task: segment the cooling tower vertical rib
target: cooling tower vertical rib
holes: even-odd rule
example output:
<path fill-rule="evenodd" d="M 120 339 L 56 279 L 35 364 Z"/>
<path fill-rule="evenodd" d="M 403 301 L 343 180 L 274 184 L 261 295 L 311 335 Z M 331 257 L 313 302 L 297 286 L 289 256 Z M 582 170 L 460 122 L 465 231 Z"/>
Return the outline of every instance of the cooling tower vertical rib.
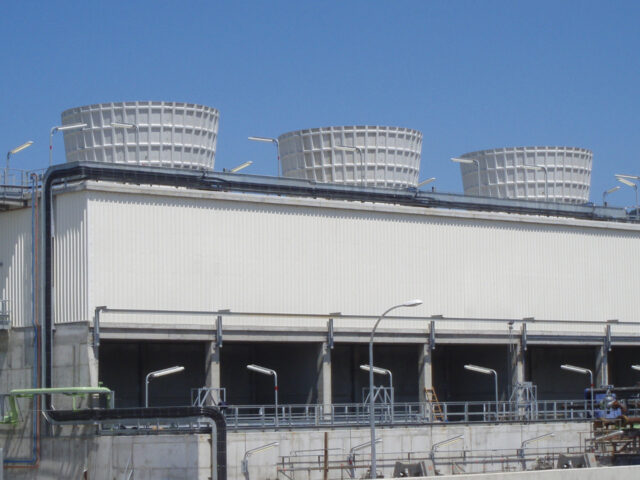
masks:
<path fill-rule="evenodd" d="M 399 127 L 373 126 L 334 126 L 295 131 L 283 134 L 278 137 L 278 144 L 283 176 L 323 182 L 402 189 L 416 186 L 418 180 L 422 142 L 422 135 L 420 131 Z"/>
<path fill-rule="evenodd" d="M 62 124 L 87 123 L 86 129 L 64 132 L 65 149 L 67 161 L 88 161 L 177 168 L 214 170 L 219 117 L 219 112 L 215 108 L 189 103 L 147 101 L 149 102 L 126 102 L 97 104 L 73 108 L 62 112 Z"/>
<path fill-rule="evenodd" d="M 524 199 L 579 204 L 585 203 L 589 200 L 590 184 L 593 155 L 592 151 L 581 148 L 560 146 L 533 146 L 501 148 L 478 151 L 464 154 L 459 158 L 475 160 L 477 164 L 460 164 L 465 195 L 478 195 L 496 198 Z M 479 167 L 480 185 L 478 185 L 478 169 Z"/>

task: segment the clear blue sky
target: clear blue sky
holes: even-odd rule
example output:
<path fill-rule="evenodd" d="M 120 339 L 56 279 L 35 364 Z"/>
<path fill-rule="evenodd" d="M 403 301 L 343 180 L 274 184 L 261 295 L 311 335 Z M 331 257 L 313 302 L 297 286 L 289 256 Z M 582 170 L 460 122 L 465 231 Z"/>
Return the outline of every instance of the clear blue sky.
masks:
<path fill-rule="evenodd" d="M 451 156 L 486 148 L 525 145 L 568 145 L 594 150 L 591 200 L 601 202 L 602 191 L 616 184 L 613 173 L 640 174 L 640 2 L 636 1 L 391 1 L 168 1 L 50 2 L 24 0 L 1 3 L 0 147 L 6 151 L 29 139 L 37 144 L 12 158 L 12 167 L 39 168 L 47 165 L 49 128 L 60 123 L 60 112 L 75 106 L 111 101 L 156 100 L 195 102 L 214 107 L 221 112 L 216 171 L 253 159 L 254 163 L 245 173 L 274 175 L 276 171 L 274 148 L 246 140 L 247 135 L 276 136 L 291 130 L 332 125 L 374 124 L 405 126 L 423 131 L 421 179 L 436 176 L 439 191 L 462 192 L 459 167 L 448 160 Z M 624 187 L 608 199 L 614 205 L 633 205 L 633 189 Z M 55 136 L 54 161 L 63 162 L 62 135 Z"/>

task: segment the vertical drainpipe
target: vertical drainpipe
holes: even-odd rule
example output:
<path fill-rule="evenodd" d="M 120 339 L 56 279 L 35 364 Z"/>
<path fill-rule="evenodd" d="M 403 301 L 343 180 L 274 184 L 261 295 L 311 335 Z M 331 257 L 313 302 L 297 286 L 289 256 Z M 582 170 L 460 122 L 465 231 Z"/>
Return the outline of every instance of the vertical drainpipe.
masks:
<path fill-rule="evenodd" d="M 36 303 L 36 295 L 38 284 L 36 277 L 37 265 L 37 260 L 36 255 L 38 238 L 36 225 L 38 220 L 37 214 L 38 180 L 37 174 L 31 173 L 31 180 L 31 251 L 31 304 L 32 324 L 34 336 L 33 341 L 34 358 L 33 361 L 32 384 L 33 388 L 38 388 L 38 373 L 39 363 L 38 359 L 39 345 L 38 327 L 36 317 L 37 312 Z M 39 464 L 39 422 L 38 407 L 40 402 L 38 396 L 33 396 L 33 403 L 32 426 L 32 454 L 30 458 L 5 458 L 2 462 L 10 468 L 38 468 Z"/>

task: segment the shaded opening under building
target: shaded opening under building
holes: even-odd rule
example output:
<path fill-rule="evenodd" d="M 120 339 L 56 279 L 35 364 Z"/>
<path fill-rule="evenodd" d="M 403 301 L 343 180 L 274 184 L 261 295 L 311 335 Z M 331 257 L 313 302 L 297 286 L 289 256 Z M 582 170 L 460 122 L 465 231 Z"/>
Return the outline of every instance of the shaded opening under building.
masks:
<path fill-rule="evenodd" d="M 149 406 L 183 406 L 191 404 L 191 389 L 205 386 L 205 355 L 206 351 L 204 342 L 160 342 L 138 341 L 116 341 L 102 340 L 99 352 L 99 380 L 105 386 L 115 391 L 115 404 L 117 408 L 137 407 L 144 406 L 145 386 L 145 378 L 148 373 L 174 366 L 185 366 L 183 372 L 152 379 L 149 383 Z"/>
<path fill-rule="evenodd" d="M 274 380 L 272 376 L 259 374 L 248 370 L 247 365 L 254 364 L 277 371 L 278 379 L 278 395 L 280 404 L 305 404 L 316 403 L 318 391 L 317 384 L 319 376 L 318 357 L 321 350 L 321 343 L 288 343 L 273 342 L 255 343 L 225 342 L 220 354 L 220 386 L 226 389 L 227 403 L 231 405 L 272 405 L 274 401 Z"/>
<path fill-rule="evenodd" d="M 359 403 L 364 401 L 363 391 L 369 389 L 369 373 L 360 369 L 360 365 L 369 365 L 369 355 L 368 344 L 336 344 L 331 353 L 331 359 L 332 391 L 333 403 Z M 394 400 L 398 402 L 418 402 L 419 398 L 418 361 L 421 346 L 414 344 L 381 344 L 375 343 L 373 350 L 374 366 L 390 370 L 393 376 Z M 374 382 L 376 386 L 389 387 L 389 377 L 385 375 L 374 374 Z"/>

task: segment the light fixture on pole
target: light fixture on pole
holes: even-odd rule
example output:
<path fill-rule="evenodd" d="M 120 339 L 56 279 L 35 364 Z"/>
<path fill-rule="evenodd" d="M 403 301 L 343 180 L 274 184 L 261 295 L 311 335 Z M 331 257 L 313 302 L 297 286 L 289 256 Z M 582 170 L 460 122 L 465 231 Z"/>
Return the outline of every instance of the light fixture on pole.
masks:
<path fill-rule="evenodd" d="M 174 366 L 168 368 L 151 372 L 146 376 L 145 381 L 145 407 L 149 407 L 149 394 L 148 396 L 149 380 L 151 379 L 169 375 L 177 373 L 184 371 L 184 366 Z"/>
<path fill-rule="evenodd" d="M 375 332 L 381 320 L 390 312 L 395 309 L 403 307 L 414 307 L 422 304 L 422 300 L 414 299 L 401 304 L 396 305 L 388 309 L 379 316 L 371 332 L 369 343 L 369 389 L 370 393 L 369 398 L 369 410 L 371 452 L 371 467 L 370 478 L 376 478 L 376 459 L 375 426 L 374 401 L 374 384 L 373 377 L 374 373 L 373 356 L 373 343 Z"/>
<path fill-rule="evenodd" d="M 525 449 L 525 446 L 530 443 L 533 443 L 541 440 L 545 438 L 554 437 L 556 433 L 548 433 L 529 439 L 523 441 L 519 450 L 518 451 L 518 455 L 521 459 L 523 470 L 526 470 Z"/>
<path fill-rule="evenodd" d="M 248 466 L 248 460 L 250 456 L 256 453 L 270 449 L 279 445 L 279 442 L 273 442 L 268 444 L 246 451 L 243 459 L 241 462 L 241 469 L 244 476 L 246 480 L 250 480 Z"/>
<path fill-rule="evenodd" d="M 622 187 L 618 186 L 615 186 L 603 192 L 603 206 L 607 206 L 606 200 L 606 196 L 620 189 Z"/>
<path fill-rule="evenodd" d="M 639 206 L 638 201 L 638 184 L 629 180 L 630 176 L 617 176 L 617 180 L 622 183 L 630 187 L 634 188 L 635 192 L 635 209 L 636 217 L 638 214 L 638 210 Z"/>
<path fill-rule="evenodd" d="M 594 393 L 593 374 L 592 370 L 585 368 L 565 364 L 561 365 L 561 369 L 575 373 L 584 374 L 588 374 L 590 378 L 590 384 L 591 414 L 592 418 L 594 418 Z"/>
<path fill-rule="evenodd" d="M 279 146 L 278 141 L 276 138 L 264 137 L 253 136 L 249 136 L 248 139 L 252 141 L 255 141 L 267 143 L 272 143 L 276 146 L 277 154 L 277 174 L 279 178 L 280 176 L 280 169 L 279 150 Z"/>
<path fill-rule="evenodd" d="M 52 144 L 54 132 L 55 133 L 59 131 L 65 132 L 63 131 L 70 131 L 83 129 L 87 127 L 87 123 L 75 123 L 73 124 L 69 124 L 60 126 L 56 126 L 52 127 L 50 131 L 49 154 L 49 166 L 53 165 L 52 164 Z"/>
<path fill-rule="evenodd" d="M 418 183 L 417 186 L 418 189 L 423 186 L 435 181 L 436 179 L 436 177 L 433 177 L 426 179 L 421 182 Z"/>
<path fill-rule="evenodd" d="M 432 445 L 432 447 L 430 453 L 430 457 L 433 462 L 435 458 L 435 452 L 436 452 L 438 448 L 455 443 L 464 439 L 464 435 L 458 435 L 450 438 Z"/>
<path fill-rule="evenodd" d="M 275 402 L 274 400 L 275 408 L 275 425 L 277 428 L 279 423 L 278 416 L 278 386 L 277 373 L 275 370 L 253 364 L 249 364 L 251 365 L 247 365 L 247 369 L 254 372 L 274 377 L 274 394 Z"/>
<path fill-rule="evenodd" d="M 544 174 L 545 180 L 545 201 L 549 201 L 548 192 L 548 170 L 546 166 L 538 165 L 523 165 L 523 168 L 527 169 L 538 170 L 542 170 Z"/>
<path fill-rule="evenodd" d="M 480 173 L 480 166 L 479 161 L 475 159 L 459 158 L 453 157 L 455 158 L 451 158 L 451 161 L 458 163 L 465 164 L 475 164 L 477 168 L 477 173 L 478 191 L 477 196 L 481 196 Z"/>
<path fill-rule="evenodd" d="M 6 166 L 3 183 L 8 185 L 8 179 L 10 167 L 10 157 L 15 154 L 31 146 L 35 142 L 31 141 L 27 141 L 21 145 L 7 152 L 6 162 Z"/>
<path fill-rule="evenodd" d="M 351 152 L 357 153 L 360 155 L 361 171 L 361 181 L 363 186 L 366 186 L 366 174 L 364 154 L 364 149 L 360 147 L 354 146 L 350 146 L 334 145 L 335 150 Z M 354 170 L 355 172 L 355 167 Z"/>
<path fill-rule="evenodd" d="M 228 170 L 223 168 L 223 172 L 228 173 L 235 173 L 241 170 L 250 166 L 254 162 L 250 161 L 248 161 L 239 165 Z"/>
<path fill-rule="evenodd" d="M 464 368 L 470 371 L 487 375 L 494 375 L 495 393 L 495 400 L 496 420 L 498 420 L 499 412 L 498 387 L 498 376 L 496 370 L 492 369 L 471 364 L 466 364 L 468 365 L 464 365 Z"/>
<path fill-rule="evenodd" d="M 640 365 L 631 365 L 631 367 L 633 370 L 640 371 Z"/>
<path fill-rule="evenodd" d="M 128 123 L 122 122 L 111 122 L 111 127 L 121 129 L 135 129 L 136 139 L 135 138 L 136 148 L 136 163 L 140 165 L 139 150 L 139 128 L 137 124 Z M 123 133 L 123 145 L 126 152 L 126 148 L 127 150 L 126 143 L 127 145 L 126 138 Z"/>

